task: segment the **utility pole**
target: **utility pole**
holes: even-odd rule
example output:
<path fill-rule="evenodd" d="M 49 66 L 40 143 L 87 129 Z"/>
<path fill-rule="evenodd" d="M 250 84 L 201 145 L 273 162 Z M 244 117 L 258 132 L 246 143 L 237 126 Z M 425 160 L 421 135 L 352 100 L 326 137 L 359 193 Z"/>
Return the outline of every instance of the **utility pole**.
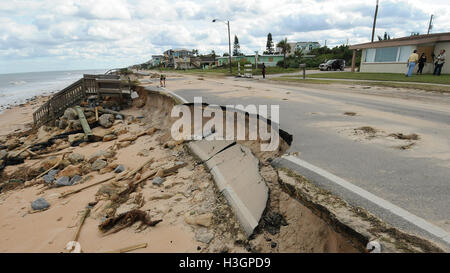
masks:
<path fill-rule="evenodd" d="M 430 32 L 432 28 L 432 23 L 434 16 L 435 15 L 431 15 L 428 29 L 427 34 L 430 34 Z"/>
<path fill-rule="evenodd" d="M 376 1 L 376 6 L 374 18 L 372 33 L 371 42 L 374 42 L 374 38 L 375 32 L 376 22 L 378 10 L 379 0 Z"/>

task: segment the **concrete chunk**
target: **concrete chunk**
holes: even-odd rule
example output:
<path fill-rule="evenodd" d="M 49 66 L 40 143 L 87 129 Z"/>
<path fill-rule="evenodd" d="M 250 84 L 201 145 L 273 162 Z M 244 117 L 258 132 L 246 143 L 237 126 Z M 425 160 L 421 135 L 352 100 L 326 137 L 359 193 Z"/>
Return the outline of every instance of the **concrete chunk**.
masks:
<path fill-rule="evenodd" d="M 203 160 L 209 159 L 206 164 L 214 178 L 216 184 L 234 210 L 247 236 L 251 235 L 258 224 L 267 203 L 268 197 L 268 187 L 259 172 L 259 160 L 252 154 L 251 150 L 244 146 L 236 144 L 218 153 L 216 153 L 233 143 L 233 141 L 211 141 L 203 140 L 201 141 L 191 142 L 189 146 L 193 152 Z"/>
<path fill-rule="evenodd" d="M 232 144 L 236 142 L 233 140 L 212 140 L 208 141 L 206 140 L 202 140 L 200 141 L 190 142 L 188 145 L 191 150 L 202 160 L 206 160 L 210 158 L 215 155 L 223 149 Z"/>

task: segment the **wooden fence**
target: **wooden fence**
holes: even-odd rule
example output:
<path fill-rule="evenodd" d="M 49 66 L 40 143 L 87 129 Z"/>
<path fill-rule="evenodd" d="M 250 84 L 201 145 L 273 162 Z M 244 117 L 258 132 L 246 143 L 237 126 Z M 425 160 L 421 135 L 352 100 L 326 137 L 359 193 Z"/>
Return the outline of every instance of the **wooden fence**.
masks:
<path fill-rule="evenodd" d="M 33 114 L 33 118 L 34 126 L 37 127 L 56 119 L 63 114 L 66 109 L 80 103 L 85 98 L 92 95 L 100 95 L 99 93 L 97 80 L 104 80 L 108 79 L 112 80 L 116 80 L 120 79 L 120 76 L 114 75 L 91 75 L 85 74 L 82 79 L 75 82 L 57 93 L 52 97 L 37 110 Z M 122 88 L 120 87 L 120 93 Z"/>

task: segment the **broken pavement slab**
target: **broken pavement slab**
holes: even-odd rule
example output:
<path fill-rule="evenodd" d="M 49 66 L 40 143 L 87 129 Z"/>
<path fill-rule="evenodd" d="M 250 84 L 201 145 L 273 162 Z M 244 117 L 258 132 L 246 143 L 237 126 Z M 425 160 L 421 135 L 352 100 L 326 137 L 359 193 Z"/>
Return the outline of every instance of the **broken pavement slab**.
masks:
<path fill-rule="evenodd" d="M 188 146 L 202 161 L 206 161 L 229 146 L 235 144 L 235 140 L 214 140 L 206 141 L 208 140 L 203 140 L 201 141 L 191 142 Z"/>
<path fill-rule="evenodd" d="M 241 225 L 248 236 L 250 236 L 258 225 L 260 219 L 266 207 L 268 196 L 268 187 L 259 172 L 259 160 L 251 153 L 250 149 L 233 141 L 207 140 L 202 140 L 189 143 L 188 145 L 192 152 L 205 161 L 207 166 L 213 176 L 217 186 L 235 211 Z"/>

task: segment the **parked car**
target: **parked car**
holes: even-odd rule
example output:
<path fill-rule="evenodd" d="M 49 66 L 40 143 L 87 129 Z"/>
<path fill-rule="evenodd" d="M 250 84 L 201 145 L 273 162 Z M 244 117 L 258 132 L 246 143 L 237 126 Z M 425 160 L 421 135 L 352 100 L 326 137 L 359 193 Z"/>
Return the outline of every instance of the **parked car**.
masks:
<path fill-rule="evenodd" d="M 345 60 L 341 59 L 331 59 L 333 60 L 328 60 L 328 61 L 319 65 L 319 69 L 322 71 L 326 70 L 328 71 L 335 70 L 333 71 L 339 70 L 344 71 L 345 65 Z"/>

